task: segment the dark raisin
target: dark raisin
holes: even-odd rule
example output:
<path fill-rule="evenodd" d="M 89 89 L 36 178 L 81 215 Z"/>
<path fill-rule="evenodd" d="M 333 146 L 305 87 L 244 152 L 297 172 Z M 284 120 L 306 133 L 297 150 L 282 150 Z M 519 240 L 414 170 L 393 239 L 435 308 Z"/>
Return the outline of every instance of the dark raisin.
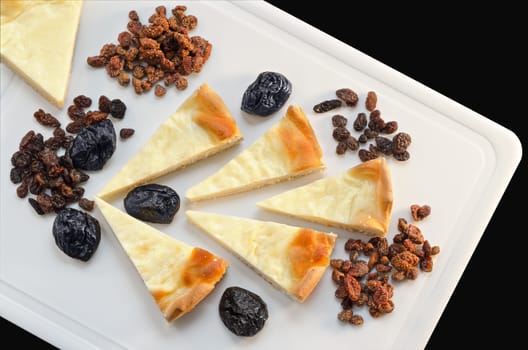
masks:
<path fill-rule="evenodd" d="M 74 104 L 79 107 L 84 108 L 90 107 L 92 103 L 92 99 L 84 95 L 79 95 L 73 99 Z"/>
<path fill-rule="evenodd" d="M 348 148 L 346 143 L 341 141 L 337 143 L 336 149 L 336 153 L 339 155 L 341 155 L 345 153 L 347 149 Z"/>
<path fill-rule="evenodd" d="M 345 127 L 347 123 L 347 118 L 341 115 L 337 114 L 332 117 L 332 123 L 334 127 Z"/>
<path fill-rule="evenodd" d="M 17 184 L 21 183 L 22 181 L 22 176 L 23 172 L 22 168 L 17 168 L 15 167 L 11 169 L 10 174 L 10 179 L 12 183 Z"/>
<path fill-rule="evenodd" d="M 69 152 L 69 156 L 71 157 L 74 167 L 83 170 L 100 170 L 114 153 L 116 146 L 116 136 L 113 124 L 109 119 L 105 119 L 82 129 L 75 138 Z"/>
<path fill-rule="evenodd" d="M 292 91 L 292 83 L 283 75 L 276 72 L 265 71 L 260 73 L 254 82 L 250 84 L 243 94 L 241 108 L 244 112 L 261 116 L 268 116 L 279 110 L 286 102 L 290 96 Z"/>
<path fill-rule="evenodd" d="M 360 151 L 359 149 L 358 155 L 361 161 L 364 162 L 368 161 L 369 160 L 376 159 L 377 157 L 378 156 L 374 153 L 370 151 L 365 149 L 361 149 Z"/>
<path fill-rule="evenodd" d="M 77 120 L 71 122 L 66 125 L 66 131 L 70 132 L 68 133 L 76 134 L 80 132 L 84 127 L 84 121 Z"/>
<path fill-rule="evenodd" d="M 334 129 L 333 134 L 332 134 L 334 139 L 337 141 L 346 141 L 346 140 L 350 135 L 350 134 L 349 130 L 344 127 L 338 127 Z"/>
<path fill-rule="evenodd" d="M 314 112 L 318 113 L 322 113 L 338 108 L 342 106 L 342 104 L 341 100 L 337 99 L 334 99 L 330 100 L 326 100 L 317 104 L 313 107 Z"/>
<path fill-rule="evenodd" d="M 31 198 L 28 199 L 28 200 L 30 204 L 39 216 L 40 215 L 44 215 L 44 212 L 39 205 L 35 199 Z"/>
<path fill-rule="evenodd" d="M 86 213 L 73 208 L 66 208 L 59 211 L 53 223 L 53 235 L 56 243 L 60 250 L 70 257 L 84 261 L 88 261 L 93 255 L 97 249 L 101 238 L 100 227 L 99 223 L 97 219 Z"/>
<path fill-rule="evenodd" d="M 155 184 L 147 184 L 135 188 L 129 192 L 124 200 L 124 206 L 128 214 L 138 219 L 149 222 L 166 224 L 171 223 L 180 206 L 180 199 L 177 193 L 171 188 L 167 186 Z"/>
<path fill-rule="evenodd" d="M 378 151 L 386 155 L 391 155 L 392 153 L 392 140 L 389 139 L 385 137 L 379 136 L 378 135 L 375 139 L 376 147 Z"/>
<path fill-rule="evenodd" d="M 377 101 L 377 94 L 373 91 L 369 91 L 367 94 L 366 100 L 365 102 L 365 106 L 368 111 L 372 111 L 376 109 Z"/>
<path fill-rule="evenodd" d="M 239 287 L 229 287 L 223 292 L 219 305 L 219 312 L 221 320 L 230 331 L 239 336 L 251 337 L 258 333 L 264 327 L 265 323 L 268 318 L 268 313 L 267 306 L 260 296 L 246 289 Z"/>
<path fill-rule="evenodd" d="M 397 154 L 398 153 L 402 153 L 407 150 L 407 149 L 411 143 L 411 137 L 408 133 L 400 132 L 394 136 L 392 141 L 393 143 L 393 153 Z"/>
<path fill-rule="evenodd" d="M 365 113 L 358 113 L 353 125 L 354 130 L 358 131 L 362 131 L 367 125 L 367 117 Z"/>
<path fill-rule="evenodd" d="M 123 119 L 126 111 L 126 105 L 119 99 L 114 99 L 111 101 L 110 108 L 110 114 L 115 118 L 119 119 Z"/>
<path fill-rule="evenodd" d="M 365 144 L 368 140 L 367 136 L 365 134 L 361 134 L 358 138 L 358 142 L 362 144 Z"/>
<path fill-rule="evenodd" d="M 350 135 L 349 135 L 345 142 L 347 146 L 351 151 L 355 151 L 359 149 L 359 143 L 357 139 L 354 136 Z"/>
<path fill-rule="evenodd" d="M 401 153 L 393 153 L 393 156 L 396 160 L 401 161 L 407 161 L 410 157 L 410 153 L 407 151 L 405 151 Z"/>
<path fill-rule="evenodd" d="M 84 109 L 83 108 L 76 105 L 70 105 L 68 108 L 67 112 L 69 117 L 74 121 L 81 121 L 84 119 L 85 115 Z"/>
<path fill-rule="evenodd" d="M 397 131 L 398 129 L 398 125 L 397 121 L 388 121 L 390 122 L 386 122 L 384 128 L 380 131 L 383 133 L 387 134 L 391 134 Z"/>
<path fill-rule="evenodd" d="M 44 112 L 42 109 L 40 109 L 33 114 L 35 118 L 40 124 L 44 126 L 55 127 L 59 127 L 60 123 L 57 118 L 56 118 L 49 113 Z"/>
<path fill-rule="evenodd" d="M 94 201 L 86 199 L 84 197 L 80 199 L 78 203 L 80 208 L 81 208 L 88 211 L 92 211 L 94 207 Z"/>
<path fill-rule="evenodd" d="M 135 132 L 135 130 L 131 128 L 122 128 L 119 133 L 121 138 L 126 139 L 132 136 Z"/>
<path fill-rule="evenodd" d="M 365 128 L 367 129 L 364 129 L 363 133 L 367 138 L 368 139 L 373 139 L 378 136 L 378 132 L 369 128 Z"/>
<path fill-rule="evenodd" d="M 336 95 L 337 97 L 345 102 L 347 106 L 356 106 L 359 99 L 357 94 L 352 90 L 349 88 L 344 88 L 336 90 Z"/>
<path fill-rule="evenodd" d="M 379 110 L 375 110 L 370 113 L 368 127 L 372 130 L 377 132 L 381 132 L 384 128 L 385 126 L 385 122 L 381 117 L 381 113 Z"/>
<path fill-rule="evenodd" d="M 98 109 L 102 112 L 106 113 L 110 113 L 111 100 L 107 97 L 105 95 L 101 95 L 99 98 L 98 103 Z"/>

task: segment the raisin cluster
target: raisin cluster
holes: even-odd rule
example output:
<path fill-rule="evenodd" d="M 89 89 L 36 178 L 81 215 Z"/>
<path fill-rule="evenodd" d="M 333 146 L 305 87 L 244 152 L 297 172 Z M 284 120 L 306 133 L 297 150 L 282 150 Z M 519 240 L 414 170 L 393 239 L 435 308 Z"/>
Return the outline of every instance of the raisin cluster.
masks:
<path fill-rule="evenodd" d="M 353 308 L 366 306 L 371 316 L 376 318 L 394 310 L 394 303 L 392 299 L 395 286 L 388 281 L 414 280 L 418 277 L 419 269 L 425 272 L 431 272 L 433 268 L 433 262 L 432 257 L 440 252 L 440 247 L 432 246 L 424 237 L 419 227 L 400 218 L 398 222 L 398 232 L 393 238 L 393 243 L 389 244 L 387 238 L 375 237 L 366 242 L 359 239 L 348 239 L 343 249 L 349 253 L 349 259 L 332 259 L 330 263 L 332 267 L 332 279 L 338 285 L 334 295 L 341 300 L 342 309 L 338 315 L 338 320 L 360 326 L 364 321 L 362 316 L 354 313 Z M 410 207 L 413 219 L 419 210 L 423 213 L 417 219 L 422 221 L 430 212 L 430 207 L 414 205 Z M 367 256 L 367 260 L 360 259 L 360 255 Z"/>
<path fill-rule="evenodd" d="M 40 215 L 59 211 L 76 202 L 83 210 L 92 211 L 95 202 L 84 197 L 85 190 L 82 185 L 91 177 L 77 166 L 71 156 L 71 150 L 78 137 L 73 134 L 78 134 L 88 127 L 94 127 L 107 119 L 109 115 L 118 118 L 123 118 L 126 107 L 124 103 L 118 99 L 111 100 L 104 96 L 99 98 L 99 110 L 84 111 L 92 105 L 92 99 L 84 95 L 78 95 L 73 99 L 73 103 L 68 107 L 68 115 L 71 121 L 62 129 L 59 119 L 41 109 L 36 110 L 33 117 L 42 125 L 53 129 L 53 135 L 45 139 L 41 133 L 30 130 L 22 137 L 17 150 L 12 155 L 11 160 L 10 181 L 17 185 L 16 193 L 19 198 L 25 198 L 32 194 L 28 199 L 29 203 L 39 216 Z M 110 123 L 109 119 L 106 124 Z"/>
<path fill-rule="evenodd" d="M 159 97 L 166 95 L 166 87 L 173 85 L 179 90 L 183 90 L 189 85 L 185 77 L 194 72 L 199 73 L 211 54 L 212 46 L 208 41 L 199 36 L 189 36 L 189 32 L 197 26 L 198 21 L 195 16 L 186 14 L 187 6 L 177 6 L 171 11 L 172 15 L 168 17 L 165 6 L 158 6 L 148 20 L 148 24 L 142 24 L 135 9 L 129 12 L 128 30 L 120 33 L 117 38 L 118 44 L 108 43 L 101 48 L 99 55 L 88 57 L 86 62 L 93 67 L 104 67 L 109 76 L 113 77 L 123 86 L 127 86 L 131 83 L 136 93 L 141 94 L 149 91 L 154 87 L 155 95 Z M 159 85 L 158 81 L 163 81 L 165 86 Z"/>
<path fill-rule="evenodd" d="M 336 113 L 332 118 L 332 124 L 334 128 L 332 136 L 338 143 L 336 147 L 336 154 L 343 155 L 348 150 L 353 152 L 358 151 L 358 156 L 362 162 L 374 159 L 382 155 L 389 156 L 393 156 L 396 160 L 405 161 L 410 158 L 410 154 L 407 150 L 411 143 L 411 136 L 403 131 L 395 134 L 398 130 L 398 121 L 385 121 L 381 116 L 380 110 L 376 108 L 378 99 L 377 94 L 373 91 L 368 91 L 365 103 L 365 107 L 369 113 L 369 115 L 363 112 L 358 113 L 353 123 L 353 130 L 361 134 L 356 138 L 347 127 L 348 119 L 342 115 Z M 339 99 L 327 100 L 315 105 L 312 109 L 318 113 L 323 113 L 342 106 L 344 101 L 345 106 L 356 107 L 359 101 L 359 95 L 349 88 L 336 89 L 336 95 Z M 391 138 L 383 135 L 391 135 L 394 134 Z"/>

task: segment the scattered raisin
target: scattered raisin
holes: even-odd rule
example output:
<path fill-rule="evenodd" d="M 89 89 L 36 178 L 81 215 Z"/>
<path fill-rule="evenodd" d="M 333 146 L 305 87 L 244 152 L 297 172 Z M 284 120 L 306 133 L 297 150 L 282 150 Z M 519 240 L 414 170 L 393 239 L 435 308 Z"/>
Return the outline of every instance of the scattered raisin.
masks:
<path fill-rule="evenodd" d="M 359 149 L 359 143 L 357 139 L 354 136 L 350 135 L 349 135 L 345 141 L 344 141 L 346 145 L 351 151 L 355 151 Z"/>
<path fill-rule="evenodd" d="M 412 219 L 416 221 L 420 221 L 424 219 L 428 216 L 429 216 L 431 212 L 431 208 L 429 205 L 425 205 L 421 206 L 416 204 L 414 204 L 410 207 Z"/>
<path fill-rule="evenodd" d="M 377 94 L 373 91 L 369 91 L 366 98 L 365 105 L 366 109 L 371 112 L 372 111 L 376 109 L 377 101 Z"/>
<path fill-rule="evenodd" d="M 73 101 L 75 105 L 82 108 L 86 108 L 91 106 L 92 102 L 91 98 L 88 97 L 84 95 L 77 95 L 73 100 Z"/>
<path fill-rule="evenodd" d="M 135 130 L 131 128 L 122 128 L 119 133 L 121 138 L 126 139 L 132 136 L 135 132 Z"/>
<path fill-rule="evenodd" d="M 347 106 L 352 106 L 352 107 L 357 105 L 359 98 L 358 96 L 352 89 L 348 88 L 344 88 L 336 90 L 336 96 L 340 99 L 344 101 Z"/>
<path fill-rule="evenodd" d="M 334 129 L 333 134 L 333 138 L 337 141 L 343 142 L 344 141 L 350 136 L 350 133 L 348 129 L 344 127 L 338 127 Z"/>
<path fill-rule="evenodd" d="M 365 162 L 369 160 L 375 159 L 378 157 L 375 153 L 365 149 L 361 149 L 358 153 L 359 157 L 362 162 Z"/>
<path fill-rule="evenodd" d="M 390 122 L 386 122 L 384 127 L 381 131 L 382 133 L 387 134 L 391 134 L 397 131 L 398 129 L 398 125 L 397 121 L 388 121 Z"/>
<path fill-rule="evenodd" d="M 384 154 L 389 156 L 392 155 L 392 140 L 389 139 L 385 137 L 379 136 L 375 138 L 376 147 L 378 151 Z"/>
<path fill-rule="evenodd" d="M 314 112 L 319 113 L 323 113 L 338 108 L 342 106 L 342 104 L 341 100 L 337 99 L 334 99 L 330 100 L 326 100 L 317 104 L 313 107 Z"/>
<path fill-rule="evenodd" d="M 393 145 L 393 153 L 398 154 L 405 152 L 410 145 L 411 143 L 411 137 L 408 133 L 400 132 L 394 136 L 392 141 Z"/>
<path fill-rule="evenodd" d="M 358 113 L 353 125 L 354 130 L 358 131 L 363 131 L 367 125 L 367 117 L 365 113 Z"/>
<path fill-rule="evenodd" d="M 393 153 L 393 156 L 396 160 L 401 161 L 407 161 L 410 157 L 410 153 L 407 151 L 405 151 L 401 153 Z"/>
<path fill-rule="evenodd" d="M 347 118 L 341 115 L 337 114 L 332 117 L 332 125 L 335 127 L 345 127 L 347 123 Z"/>
<path fill-rule="evenodd" d="M 348 147 L 346 143 L 342 141 L 339 141 L 336 147 L 336 153 L 339 155 L 341 155 L 345 153 Z"/>
<path fill-rule="evenodd" d="M 79 207 L 83 209 L 88 211 L 92 211 L 94 207 L 94 201 L 86 199 L 84 197 L 80 199 L 78 203 L 79 203 Z"/>
<path fill-rule="evenodd" d="M 60 127 L 60 123 L 57 118 L 56 118 L 49 113 L 44 112 L 42 109 L 40 109 L 33 114 L 35 118 L 40 124 L 44 126 L 55 127 Z"/>

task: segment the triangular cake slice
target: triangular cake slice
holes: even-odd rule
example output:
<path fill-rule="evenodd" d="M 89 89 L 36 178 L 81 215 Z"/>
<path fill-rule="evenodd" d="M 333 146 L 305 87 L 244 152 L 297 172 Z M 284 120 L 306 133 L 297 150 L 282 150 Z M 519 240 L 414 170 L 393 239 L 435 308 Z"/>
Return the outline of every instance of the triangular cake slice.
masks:
<path fill-rule="evenodd" d="M 328 233 L 277 223 L 189 210 L 186 213 L 189 220 L 222 245 L 274 286 L 299 302 L 304 302 L 319 282 L 330 261 L 330 256 L 334 247 L 337 236 L 332 233 Z"/>
<path fill-rule="evenodd" d="M 292 105 L 288 107 L 286 114 L 283 118 L 252 144 L 215 173 L 191 188 L 186 193 L 186 197 L 192 202 L 243 192 L 305 175 L 324 168 L 321 149 L 316 136 L 307 117 L 300 107 Z"/>
<path fill-rule="evenodd" d="M 1 0 L 1 36 L 0 55 L 1 61 L 5 64 L 56 107 L 63 108 L 69 84 L 73 57 L 82 8 L 82 1 L 75 0 L 49 1 L 36 0 L 32 1 L 24 0 Z"/>
<path fill-rule="evenodd" d="M 226 260 L 198 247 L 194 247 L 179 241 L 132 217 L 97 197 L 96 203 L 129 258 L 136 268 L 167 322 L 171 322 L 189 312 L 214 289 L 217 282 L 221 280 L 229 264 Z"/>
<path fill-rule="evenodd" d="M 236 144 L 242 140 L 242 135 L 235 120 L 222 99 L 208 84 L 204 83 L 178 108 L 174 114 L 165 121 L 161 125 L 139 151 L 105 186 L 97 196 L 104 198 L 145 183 L 226 149 Z"/>
<path fill-rule="evenodd" d="M 260 202 L 256 204 L 264 209 L 317 223 L 376 236 L 385 236 L 389 227 L 393 202 L 391 175 L 388 167 L 385 158 L 377 158 L 359 164 L 340 174 L 313 182 L 282 193 Z"/>

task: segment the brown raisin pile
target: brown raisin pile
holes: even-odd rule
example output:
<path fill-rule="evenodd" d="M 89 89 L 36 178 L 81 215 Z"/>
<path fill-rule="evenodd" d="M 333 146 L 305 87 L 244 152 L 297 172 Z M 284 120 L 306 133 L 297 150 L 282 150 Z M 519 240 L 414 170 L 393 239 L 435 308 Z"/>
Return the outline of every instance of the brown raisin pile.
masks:
<path fill-rule="evenodd" d="M 177 6 L 172 9 L 170 17 L 166 15 L 166 6 L 158 6 L 149 18 L 147 23 L 142 23 L 135 9 L 129 12 L 127 30 L 120 33 L 117 38 L 118 44 L 110 43 L 106 44 L 101 48 L 99 55 L 88 57 L 87 62 L 90 66 L 98 68 L 104 67 L 108 75 L 116 79 L 120 85 L 127 86 L 131 83 L 136 93 L 141 94 L 149 91 L 154 87 L 155 95 L 162 98 L 166 93 L 166 87 L 174 85 L 177 90 L 184 90 L 188 84 L 186 77 L 192 73 L 199 73 L 211 54 L 212 44 L 200 36 L 189 36 L 189 32 L 197 27 L 198 21 L 195 16 L 186 14 L 187 6 Z M 165 87 L 159 84 L 162 80 Z"/>
<path fill-rule="evenodd" d="M 341 300 L 341 310 L 338 314 L 338 320 L 360 326 L 364 321 L 362 316 L 354 313 L 353 309 L 366 306 L 371 316 L 377 318 L 394 310 L 394 303 L 392 299 L 395 286 L 388 281 L 413 280 L 417 278 L 420 270 L 431 273 L 433 266 L 432 257 L 440 252 L 440 248 L 436 246 L 431 246 L 417 226 L 400 217 L 398 224 L 398 232 L 393 239 L 393 243 L 389 244 L 387 238 L 375 237 L 366 242 L 359 239 L 348 239 L 343 249 L 350 255 L 347 259 L 332 259 L 330 263 L 332 267 L 332 279 L 337 285 L 335 296 Z M 410 214 L 414 217 L 416 210 L 413 204 Z M 362 260 L 360 256 L 367 256 Z"/>
<path fill-rule="evenodd" d="M 410 158 L 410 154 L 407 150 L 411 143 L 411 136 L 405 132 L 400 132 L 391 137 L 387 137 L 398 131 L 398 121 L 385 121 L 381 116 L 381 111 L 377 108 L 378 98 L 376 92 L 369 90 L 365 102 L 365 107 L 368 112 L 368 118 L 365 112 L 358 113 L 352 125 L 353 130 L 361 134 L 356 136 L 351 134 L 347 127 L 348 119 L 342 115 L 337 114 L 332 117 L 333 133 L 333 137 L 338 143 L 336 147 L 336 154 L 343 155 L 348 150 L 353 152 L 358 151 L 358 156 L 362 162 L 374 159 L 380 156 L 392 156 L 399 161 L 405 161 Z M 314 111 L 318 113 L 323 113 L 342 106 L 343 102 L 347 106 L 354 107 L 358 105 L 359 98 L 356 92 L 349 88 L 343 88 L 336 90 L 337 99 L 324 101 L 314 106 Z"/>
<path fill-rule="evenodd" d="M 99 110 L 84 111 L 92 105 L 92 99 L 84 95 L 79 95 L 73 99 L 73 104 L 68 107 L 68 116 L 72 121 L 63 129 L 58 119 L 41 109 L 37 110 L 34 114 L 35 119 L 42 125 L 54 128 L 52 136 L 45 139 L 43 135 L 32 130 L 28 131 L 22 138 L 17 151 L 12 154 L 10 176 L 11 182 L 17 185 L 16 192 L 19 198 L 28 198 L 29 203 L 39 215 L 56 212 L 75 202 L 84 210 L 91 211 L 94 206 L 94 202 L 84 197 L 85 189 L 81 186 L 89 179 L 89 175 L 79 169 L 75 168 L 68 152 L 74 140 L 73 134 L 77 134 L 86 126 L 106 118 L 110 115 L 114 116 L 113 110 L 119 111 L 117 118 L 122 117 L 126 107 L 120 99 L 111 100 L 102 95 L 99 100 Z"/>

